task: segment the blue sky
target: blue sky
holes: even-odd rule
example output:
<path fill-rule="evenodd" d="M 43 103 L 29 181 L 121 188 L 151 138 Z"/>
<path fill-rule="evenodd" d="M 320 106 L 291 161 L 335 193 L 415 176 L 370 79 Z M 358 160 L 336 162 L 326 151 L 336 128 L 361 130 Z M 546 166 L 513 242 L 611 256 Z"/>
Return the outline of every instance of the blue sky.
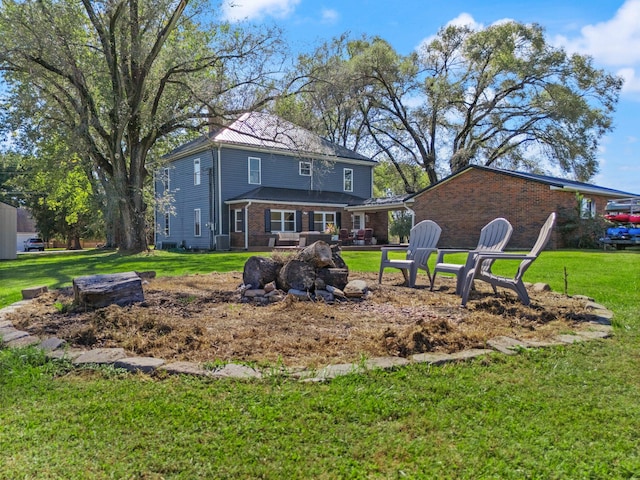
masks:
<path fill-rule="evenodd" d="M 538 23 L 545 28 L 550 42 L 567 50 L 592 56 L 596 65 L 624 78 L 625 84 L 614 119 L 615 130 L 602 140 L 599 154 L 600 172 L 591 183 L 640 195 L 640 129 L 638 115 L 640 108 L 640 0 L 451 0 L 438 1 L 420 0 L 387 1 L 379 0 L 223 0 L 222 14 L 230 21 L 248 20 L 253 23 L 275 23 L 283 29 L 293 49 L 308 51 L 319 42 L 348 31 L 355 35 L 366 34 L 370 36 L 378 35 L 391 43 L 400 53 L 407 54 L 423 41 L 436 33 L 440 27 L 450 23 L 472 24 L 480 28 L 505 19 L 511 19 L 525 23 Z"/>

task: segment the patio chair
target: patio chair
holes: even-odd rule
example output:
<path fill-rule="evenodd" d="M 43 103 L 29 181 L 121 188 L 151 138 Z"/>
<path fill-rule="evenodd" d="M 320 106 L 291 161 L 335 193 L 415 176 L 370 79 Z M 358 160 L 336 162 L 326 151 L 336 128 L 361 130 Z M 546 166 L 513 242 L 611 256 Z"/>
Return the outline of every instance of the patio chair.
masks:
<path fill-rule="evenodd" d="M 360 229 L 359 231 L 358 229 L 355 235 L 355 239 L 354 243 L 357 245 L 363 245 L 364 243 L 365 232 L 364 229 Z"/>
<path fill-rule="evenodd" d="M 351 245 L 353 242 L 354 238 L 351 234 L 348 229 L 344 228 L 339 230 L 339 238 L 338 238 L 342 245 Z"/>
<path fill-rule="evenodd" d="M 474 280 L 479 280 L 487 282 L 492 286 L 494 293 L 497 293 L 497 286 L 514 290 L 517 294 L 521 302 L 525 305 L 530 305 L 530 299 L 523 282 L 522 278 L 527 269 L 539 255 L 549 241 L 556 219 L 556 213 L 552 212 L 542 227 L 536 242 L 530 252 L 526 254 L 508 253 L 503 252 L 487 253 L 480 253 L 475 257 L 473 265 L 466 273 L 462 288 L 462 306 L 466 305 Z M 497 260 L 518 260 L 521 262 L 514 277 L 504 277 L 493 274 L 489 268 L 484 267 L 484 263 L 492 263 Z"/>
<path fill-rule="evenodd" d="M 505 218 L 496 218 L 490 222 L 481 229 L 480 237 L 476 248 L 472 250 L 448 249 L 438 249 L 438 254 L 433 274 L 431 278 L 431 284 L 430 289 L 432 292 L 436 276 L 438 272 L 442 272 L 454 274 L 457 278 L 456 287 L 456 294 L 462 295 L 462 286 L 466 272 L 473 266 L 476 255 L 485 252 L 489 253 L 502 251 L 510 239 L 513 229 L 512 225 Z M 467 252 L 467 259 L 464 264 L 444 263 L 444 256 L 453 253 L 463 253 Z M 490 261 L 483 268 L 490 269 Z"/>
<path fill-rule="evenodd" d="M 441 234 L 441 227 L 431 220 L 424 220 L 415 225 L 410 232 L 410 241 L 408 247 L 381 247 L 381 260 L 379 274 L 379 283 L 381 283 L 382 276 L 384 268 L 396 268 L 401 270 L 408 286 L 412 288 L 415 286 L 418 268 L 426 271 L 429 279 L 431 282 L 431 274 L 427 263 L 430 255 L 437 250 L 436 246 Z M 406 251 L 406 259 L 389 259 L 389 252 Z"/>
<path fill-rule="evenodd" d="M 373 229 L 371 228 L 365 228 L 364 231 L 364 235 L 363 239 L 365 245 L 371 245 L 372 243 L 373 233 Z"/>

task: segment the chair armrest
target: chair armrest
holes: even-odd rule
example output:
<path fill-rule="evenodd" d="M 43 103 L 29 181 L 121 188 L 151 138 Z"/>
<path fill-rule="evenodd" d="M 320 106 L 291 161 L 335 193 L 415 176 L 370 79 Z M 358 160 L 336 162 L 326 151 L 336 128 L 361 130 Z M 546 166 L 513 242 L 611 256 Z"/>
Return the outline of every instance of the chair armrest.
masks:
<path fill-rule="evenodd" d="M 457 253 L 468 253 L 471 251 L 467 249 L 437 249 L 438 254 L 437 256 L 436 263 L 443 263 L 443 261 L 444 255 L 448 254 Z"/>
<path fill-rule="evenodd" d="M 431 254 L 437 251 L 437 248 L 427 248 L 423 247 L 416 249 L 413 257 L 414 261 L 419 265 L 423 265 L 427 263 L 427 261 Z"/>
<path fill-rule="evenodd" d="M 381 260 L 385 262 L 388 258 L 388 253 L 391 252 L 404 252 L 408 251 L 408 247 L 382 247 L 381 250 Z"/>

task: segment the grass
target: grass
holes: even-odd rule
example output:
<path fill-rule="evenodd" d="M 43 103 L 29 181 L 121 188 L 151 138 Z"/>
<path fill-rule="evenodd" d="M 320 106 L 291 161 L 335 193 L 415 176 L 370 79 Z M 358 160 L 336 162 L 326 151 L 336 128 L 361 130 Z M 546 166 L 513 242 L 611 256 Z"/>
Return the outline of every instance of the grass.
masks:
<path fill-rule="evenodd" d="M 554 290 L 564 291 L 564 267 L 567 271 L 568 294 L 588 294 L 615 311 L 616 336 L 609 340 L 519 353 L 510 357 L 498 355 L 460 365 L 440 367 L 412 366 L 392 371 L 342 377 L 325 384 L 307 384 L 279 378 L 258 382 L 180 378 L 151 379 L 142 375 L 126 375 L 112 369 L 70 371 L 66 365 L 47 363 L 36 349 L 0 350 L 0 478 L 278 478 L 640 478 L 640 351 L 638 347 L 640 319 L 640 255 L 635 252 L 558 252 L 545 252 L 527 273 L 527 280 L 548 282 Z M 68 284 L 75 275 L 129 270 L 156 270 L 160 275 L 239 270 L 249 254 L 221 253 L 200 255 L 160 253 L 152 256 L 121 257 L 110 253 L 85 252 L 80 254 L 26 255 L 14 261 L 0 263 L 4 303 L 12 302 L 24 287 L 43 283 L 52 287 Z M 343 256 L 353 272 L 378 270 L 379 252 L 344 252 Z"/>

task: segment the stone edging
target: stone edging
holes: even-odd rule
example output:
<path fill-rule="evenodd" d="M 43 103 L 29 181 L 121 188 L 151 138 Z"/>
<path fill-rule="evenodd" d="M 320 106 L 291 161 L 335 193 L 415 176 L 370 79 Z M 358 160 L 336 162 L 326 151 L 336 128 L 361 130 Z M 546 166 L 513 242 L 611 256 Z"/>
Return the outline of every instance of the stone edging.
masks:
<path fill-rule="evenodd" d="M 411 364 L 424 363 L 435 365 L 463 361 L 496 352 L 511 355 L 523 348 L 537 348 L 569 344 L 591 340 L 608 338 L 613 335 L 613 328 L 611 324 L 613 313 L 605 307 L 594 302 L 591 298 L 578 295 L 573 297 L 584 302 L 586 308 L 593 312 L 595 320 L 587 323 L 585 329 L 574 334 L 558 335 L 552 339 L 543 341 L 521 340 L 503 336 L 487 340 L 487 349 L 470 349 L 451 354 L 433 353 L 414 354 L 408 358 L 390 356 L 386 357 L 374 357 L 359 363 L 334 364 L 315 370 L 303 368 L 278 370 L 272 369 L 258 370 L 248 366 L 230 363 L 212 370 L 206 369 L 199 363 L 183 361 L 168 363 L 164 360 L 151 357 L 129 357 L 123 348 L 102 348 L 87 350 L 72 348 L 65 348 L 66 341 L 55 337 L 43 339 L 33 336 L 25 331 L 17 330 L 10 321 L 6 319 L 7 314 L 14 312 L 32 300 L 22 300 L 0 310 L 0 347 L 13 348 L 35 345 L 44 350 L 49 359 L 69 359 L 75 366 L 92 365 L 110 365 L 132 372 L 178 374 L 192 375 L 210 378 L 227 378 L 252 379 L 278 375 L 285 375 L 307 382 L 321 382 L 340 376 L 376 369 L 391 369 Z"/>

